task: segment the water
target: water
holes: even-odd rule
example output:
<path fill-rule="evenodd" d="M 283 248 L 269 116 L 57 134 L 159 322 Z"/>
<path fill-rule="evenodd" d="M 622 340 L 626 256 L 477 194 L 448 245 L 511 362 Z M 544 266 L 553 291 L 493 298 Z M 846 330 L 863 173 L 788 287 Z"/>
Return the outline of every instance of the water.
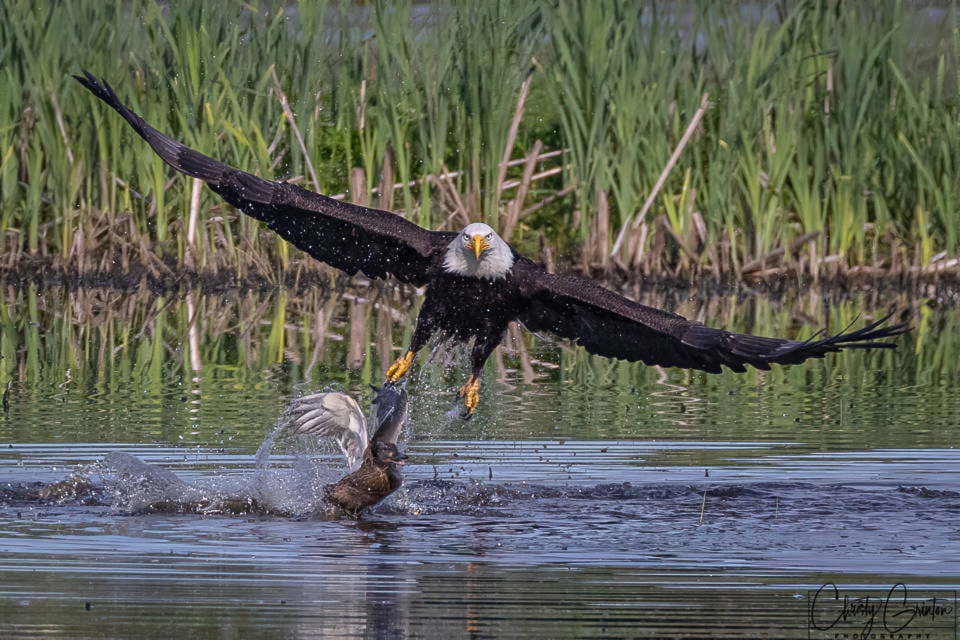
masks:
<path fill-rule="evenodd" d="M 960 482 L 955 310 L 914 306 L 915 332 L 900 341 L 897 353 L 857 353 L 771 372 L 710 376 L 603 361 L 541 339 L 527 343 L 535 379 L 526 383 L 517 351 L 488 366 L 478 417 L 466 423 L 447 419 L 466 362 L 437 349 L 410 382 L 411 419 L 401 439 L 410 458 L 402 489 L 361 519 L 325 519 L 315 513 L 322 486 L 346 472 L 334 447 L 277 438 L 267 468 L 256 468 L 254 457 L 290 397 L 333 387 L 361 396 L 403 342 L 402 325 L 378 320 L 390 293 L 360 292 L 369 305 L 363 364 L 355 370 L 344 367 L 351 342 L 350 295 L 342 299 L 325 325 L 307 302 L 267 293 L 233 299 L 189 298 L 204 320 L 191 325 L 186 299 L 122 296 L 102 305 L 103 293 L 8 291 L 0 308 L 0 384 L 11 380 L 10 407 L 0 420 L 0 627 L 3 637 L 642 637 L 830 637 L 890 629 L 898 609 L 937 597 L 952 609 L 914 617 L 905 631 L 955 638 L 956 591 L 960 582 Z M 705 321 L 767 333 L 810 332 L 793 318 L 807 314 L 838 329 L 871 303 L 857 299 L 829 306 L 805 297 L 789 304 L 712 302 Z M 822 590 L 808 636 L 809 608 L 817 589 L 834 583 L 843 596 L 888 603 L 889 620 L 852 613 L 836 625 L 832 587 Z M 89 477 L 99 493 L 44 503 L 14 492 L 79 474 Z M 150 511 L 158 497 L 208 500 L 206 513 L 180 514 Z M 257 496 L 259 513 L 236 515 L 216 508 L 218 498 Z M 693 316 L 700 307 L 681 301 L 678 310 Z"/>

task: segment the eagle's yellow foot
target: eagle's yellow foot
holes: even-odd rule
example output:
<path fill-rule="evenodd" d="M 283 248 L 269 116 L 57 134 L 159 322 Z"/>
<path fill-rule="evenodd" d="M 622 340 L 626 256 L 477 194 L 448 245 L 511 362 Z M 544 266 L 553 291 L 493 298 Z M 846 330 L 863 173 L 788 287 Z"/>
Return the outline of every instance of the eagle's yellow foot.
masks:
<path fill-rule="evenodd" d="M 458 397 L 464 398 L 464 408 L 460 415 L 461 419 L 468 419 L 472 417 L 479 402 L 480 379 L 477 376 L 471 375 L 467 382 L 459 389 Z"/>
<path fill-rule="evenodd" d="M 404 356 L 397 359 L 386 372 L 386 376 L 385 383 L 395 383 L 407 373 L 413 361 L 415 355 L 415 351 L 407 351 Z"/>

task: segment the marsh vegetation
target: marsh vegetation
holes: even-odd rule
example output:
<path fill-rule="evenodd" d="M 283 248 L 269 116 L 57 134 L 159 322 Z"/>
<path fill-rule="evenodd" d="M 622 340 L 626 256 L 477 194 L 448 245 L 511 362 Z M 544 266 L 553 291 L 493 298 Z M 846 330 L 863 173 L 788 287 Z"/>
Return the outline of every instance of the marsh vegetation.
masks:
<path fill-rule="evenodd" d="M 144 119 L 198 149 L 249 171 L 397 212 L 433 229 L 484 219 L 530 254 L 624 276 L 739 278 L 796 276 L 805 280 L 855 274 L 915 278 L 956 275 L 960 223 L 958 57 L 957 9 L 919 8 L 897 2 L 849 3 L 815 0 L 773 3 L 763 8 L 737 3 L 528 3 L 332 3 L 162 3 L 147 1 L 109 5 L 88 0 L 44 6 L 13 0 L 0 9 L 0 47 L 6 91 L 0 93 L 0 216 L 2 268 L 9 273 L 148 279 L 172 284 L 184 273 L 280 284 L 323 269 L 160 162 L 114 114 L 99 106 L 69 77 L 83 68 L 108 79 Z"/>

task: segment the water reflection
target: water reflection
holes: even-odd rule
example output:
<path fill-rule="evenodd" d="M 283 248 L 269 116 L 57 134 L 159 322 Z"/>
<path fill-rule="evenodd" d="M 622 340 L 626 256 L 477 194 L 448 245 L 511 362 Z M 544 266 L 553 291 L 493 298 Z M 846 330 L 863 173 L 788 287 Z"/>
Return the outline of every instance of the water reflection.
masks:
<path fill-rule="evenodd" d="M 193 292 L 175 295 L 7 288 L 0 300 L 0 385 L 12 380 L 9 411 L 0 414 L 0 535 L 0 626 L 5 636 L 413 637 L 705 637 L 806 637 L 806 592 L 826 582 L 887 587 L 901 579 L 918 588 L 957 588 L 960 493 L 956 431 L 960 418 L 956 310 L 914 304 L 916 330 L 893 352 L 853 353 L 768 372 L 711 376 L 604 360 L 524 332 L 490 362 L 478 417 L 467 423 L 446 419 L 463 374 L 463 353 L 438 348 L 410 382 L 411 420 L 402 437 L 411 457 L 401 490 L 364 519 L 327 522 L 309 517 L 144 514 L 107 503 L 28 504 L 9 493 L 18 484 L 56 481 L 116 450 L 169 471 L 193 486 L 244 486 L 256 472 L 254 454 L 291 396 L 331 388 L 363 396 L 406 341 L 417 299 L 393 288 L 362 287 L 340 293 L 312 290 L 295 295 L 250 291 L 214 296 Z M 792 301 L 652 297 L 644 301 L 734 329 L 803 337 L 823 325 L 834 331 L 886 307 L 888 299 L 827 300 L 811 293 Z M 276 457 L 276 495 L 304 503 L 316 487 L 303 470 L 327 468 L 332 451 L 311 450 Z"/>

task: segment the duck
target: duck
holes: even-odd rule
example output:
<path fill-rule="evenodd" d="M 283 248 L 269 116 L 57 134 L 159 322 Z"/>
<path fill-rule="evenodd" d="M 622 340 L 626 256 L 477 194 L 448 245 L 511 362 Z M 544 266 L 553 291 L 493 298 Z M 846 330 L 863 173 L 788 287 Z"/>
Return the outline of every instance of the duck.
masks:
<path fill-rule="evenodd" d="M 327 503 L 349 515 L 357 515 L 362 511 L 379 503 L 398 489 L 402 485 L 403 477 L 398 465 L 403 465 L 407 456 L 400 453 L 396 445 L 390 442 L 374 441 L 367 447 L 360 467 L 337 482 L 325 487 L 324 496 Z"/>
<path fill-rule="evenodd" d="M 372 419 L 377 426 L 372 436 L 367 439 L 367 421 L 357 401 L 348 395 L 338 392 L 330 392 L 307 395 L 292 401 L 285 413 L 294 431 L 299 435 L 331 438 L 339 445 L 351 472 L 340 480 L 323 488 L 326 505 L 349 515 L 355 515 L 381 502 L 401 486 L 403 478 L 400 468 L 408 457 L 399 451 L 397 443 L 408 414 L 408 397 L 403 384 L 389 383 L 381 387 L 374 387 Z"/>

